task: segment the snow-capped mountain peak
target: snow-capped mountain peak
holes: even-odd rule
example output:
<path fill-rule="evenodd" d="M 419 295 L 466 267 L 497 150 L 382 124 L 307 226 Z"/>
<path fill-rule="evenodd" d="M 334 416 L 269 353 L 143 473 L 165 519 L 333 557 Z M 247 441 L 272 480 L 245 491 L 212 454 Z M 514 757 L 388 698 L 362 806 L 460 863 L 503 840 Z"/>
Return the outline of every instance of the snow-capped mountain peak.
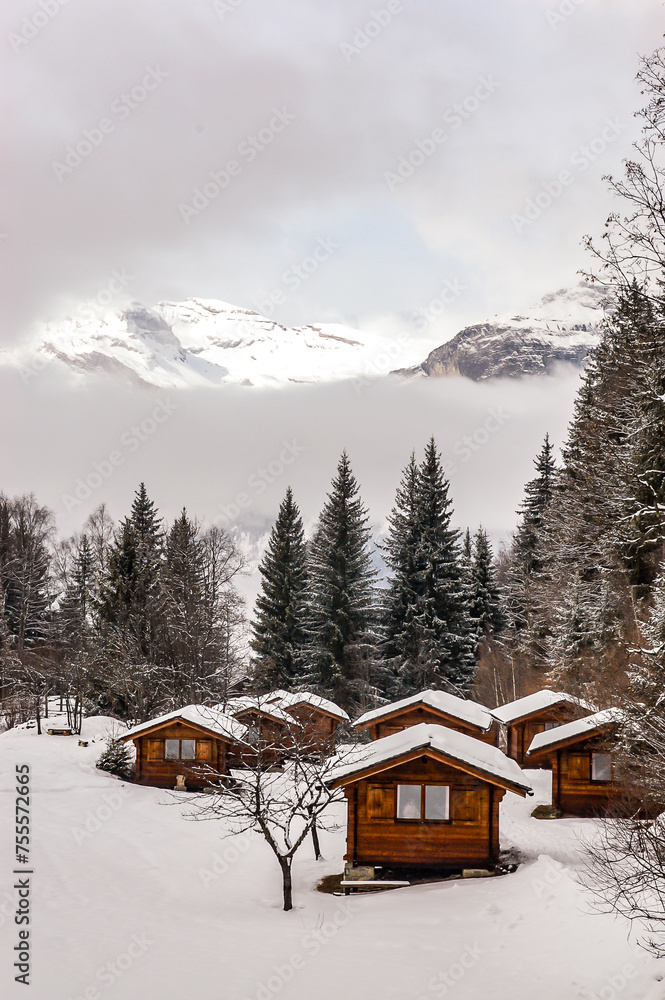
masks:
<path fill-rule="evenodd" d="M 317 382 L 356 377 L 373 369 L 375 360 L 387 346 L 380 336 L 351 329 L 336 323 L 288 328 L 256 312 L 216 300 L 191 298 L 181 302 L 160 302 L 151 309 L 134 302 L 126 310 L 108 313 L 95 320 L 75 318 L 49 325 L 37 345 L 37 351 L 57 358 L 76 370 L 117 372 L 146 384 L 171 387 L 233 383 L 264 385 L 298 382 Z M 411 352 L 414 362 L 419 352 L 417 346 Z"/>

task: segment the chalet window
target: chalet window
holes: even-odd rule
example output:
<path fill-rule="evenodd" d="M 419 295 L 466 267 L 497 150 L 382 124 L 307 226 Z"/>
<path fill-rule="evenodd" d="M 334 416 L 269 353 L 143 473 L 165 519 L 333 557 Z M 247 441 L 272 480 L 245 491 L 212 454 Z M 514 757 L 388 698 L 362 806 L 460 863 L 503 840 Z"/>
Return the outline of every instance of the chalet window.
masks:
<path fill-rule="evenodd" d="M 429 785 L 399 784 L 397 788 L 397 803 L 396 818 L 400 820 L 412 820 L 430 822 L 442 822 L 450 819 L 449 800 L 449 786 L 439 785 Z"/>
<path fill-rule="evenodd" d="M 550 731 L 559 727 L 559 723 L 555 722 L 545 722 L 544 725 L 544 731 Z"/>
<path fill-rule="evenodd" d="M 442 785 L 430 785 L 425 787 L 425 819 L 429 821 L 445 821 L 450 818 L 449 809 L 449 787 Z"/>
<path fill-rule="evenodd" d="M 164 760 L 196 760 L 196 740 L 190 739 L 176 740 L 178 739 L 166 739 L 165 744 Z"/>
<path fill-rule="evenodd" d="M 612 780 L 612 759 L 611 754 L 605 753 L 598 753 L 594 752 L 591 756 L 591 780 L 594 781 L 604 782 Z"/>
<path fill-rule="evenodd" d="M 421 816 L 422 785 L 400 785 L 397 786 L 397 818 L 400 819 L 420 820 Z"/>

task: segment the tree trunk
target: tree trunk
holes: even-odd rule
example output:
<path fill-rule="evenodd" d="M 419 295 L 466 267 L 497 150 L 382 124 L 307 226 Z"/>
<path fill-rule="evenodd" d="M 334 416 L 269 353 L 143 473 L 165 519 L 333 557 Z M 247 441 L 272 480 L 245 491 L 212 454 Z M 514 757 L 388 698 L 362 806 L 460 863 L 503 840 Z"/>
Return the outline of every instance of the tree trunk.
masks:
<path fill-rule="evenodd" d="M 282 872 L 283 884 L 283 907 L 284 911 L 289 911 L 292 907 L 292 886 L 291 863 L 289 859 L 280 857 L 279 861 Z"/>
<path fill-rule="evenodd" d="M 314 849 L 315 857 L 317 861 L 321 859 L 321 854 L 320 847 L 317 824 L 316 823 L 316 819 L 313 818 L 311 828 L 312 840 Z M 311 809 L 310 814 L 311 816 Z"/>

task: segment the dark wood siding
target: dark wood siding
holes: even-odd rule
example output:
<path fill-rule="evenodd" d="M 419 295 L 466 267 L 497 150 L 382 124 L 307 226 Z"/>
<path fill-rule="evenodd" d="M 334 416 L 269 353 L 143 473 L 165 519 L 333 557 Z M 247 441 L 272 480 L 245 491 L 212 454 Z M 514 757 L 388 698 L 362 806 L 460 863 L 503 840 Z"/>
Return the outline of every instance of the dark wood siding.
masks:
<path fill-rule="evenodd" d="M 406 728 L 422 723 L 442 725 L 446 727 L 473 737 L 494 746 L 498 745 L 499 726 L 496 722 L 492 724 L 491 728 L 486 732 L 477 727 L 424 706 L 415 705 L 407 708 L 398 714 L 376 722 L 366 727 L 371 739 L 375 740 L 402 731 Z"/>
<path fill-rule="evenodd" d="M 507 730 L 508 741 L 507 746 L 507 755 L 517 762 L 521 767 L 548 768 L 552 766 L 551 758 L 541 758 L 536 762 L 527 756 L 527 751 L 534 737 L 546 729 L 547 724 L 554 724 L 558 726 L 580 718 L 588 714 L 588 710 L 566 701 L 557 705 L 551 706 L 531 715 L 526 719 L 508 725 Z"/>
<path fill-rule="evenodd" d="M 504 793 L 478 778 L 428 757 L 422 758 L 400 765 L 381 775 L 356 782 L 346 788 L 348 811 L 347 859 L 357 864 L 376 864 L 394 868 L 458 869 L 464 867 L 487 867 L 499 858 L 499 803 Z M 397 785 L 411 783 L 425 785 L 447 785 L 450 789 L 450 820 L 441 822 L 399 820 L 396 816 Z"/>
<path fill-rule="evenodd" d="M 292 716 L 301 724 L 305 739 L 311 741 L 313 747 L 324 746 L 331 741 L 340 722 L 310 704 L 304 703 L 288 708 L 288 714 Z"/>
<path fill-rule="evenodd" d="M 203 731 L 184 722 L 175 721 L 164 725 L 145 736 L 137 737 L 134 741 L 137 750 L 136 769 L 136 781 L 141 784 L 167 788 L 175 787 L 177 775 L 185 775 L 186 787 L 190 789 L 199 789 L 205 786 L 213 774 L 224 775 L 227 770 L 227 741 L 207 734 Z M 165 760 L 165 740 L 196 740 L 196 760 Z M 207 777 L 199 771 L 203 768 L 207 769 Z"/>
<path fill-rule="evenodd" d="M 558 751 L 552 760 L 553 768 L 552 802 L 562 813 L 582 817 L 589 817 L 603 815 L 617 806 L 623 795 L 623 788 L 618 781 L 596 781 L 592 779 L 592 753 L 611 753 L 611 741 L 606 734 L 596 736 Z"/>

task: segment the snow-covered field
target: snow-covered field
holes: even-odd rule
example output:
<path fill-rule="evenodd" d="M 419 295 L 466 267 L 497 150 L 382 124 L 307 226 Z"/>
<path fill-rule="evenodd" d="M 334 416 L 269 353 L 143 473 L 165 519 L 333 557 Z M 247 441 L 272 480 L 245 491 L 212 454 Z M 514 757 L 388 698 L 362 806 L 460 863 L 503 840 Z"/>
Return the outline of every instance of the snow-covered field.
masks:
<path fill-rule="evenodd" d="M 525 861 L 515 874 L 500 878 L 425 885 L 365 896 L 337 897 L 314 891 L 321 876 L 341 871 L 344 848 L 343 809 L 339 811 L 340 831 L 322 836 L 325 861 L 315 862 L 308 844 L 295 862 L 295 910 L 282 912 L 279 870 L 263 841 L 254 837 L 221 838 L 218 823 L 187 821 L 182 805 L 168 792 L 126 784 L 94 768 L 102 742 L 79 748 L 77 738 L 38 736 L 33 731 L 13 730 L 0 735 L 0 996 L 49 1000 L 329 1000 L 428 1000 L 448 996 L 463 1000 L 566 1000 L 575 998 L 653 1000 L 665 997 L 665 966 L 638 949 L 625 922 L 591 912 L 589 901 L 575 879 L 580 862 L 579 837 L 593 836 L 593 820 L 536 821 L 529 817 L 534 805 L 549 798 L 547 773 L 528 772 L 537 790 L 536 799 L 505 795 L 502 819 L 502 847 L 518 850 Z M 32 851 L 31 921 L 32 984 L 28 990 L 13 981 L 16 891 L 13 887 L 15 766 L 28 763 L 31 771 Z M 85 720 L 84 739 L 104 730 L 108 723 Z"/>

